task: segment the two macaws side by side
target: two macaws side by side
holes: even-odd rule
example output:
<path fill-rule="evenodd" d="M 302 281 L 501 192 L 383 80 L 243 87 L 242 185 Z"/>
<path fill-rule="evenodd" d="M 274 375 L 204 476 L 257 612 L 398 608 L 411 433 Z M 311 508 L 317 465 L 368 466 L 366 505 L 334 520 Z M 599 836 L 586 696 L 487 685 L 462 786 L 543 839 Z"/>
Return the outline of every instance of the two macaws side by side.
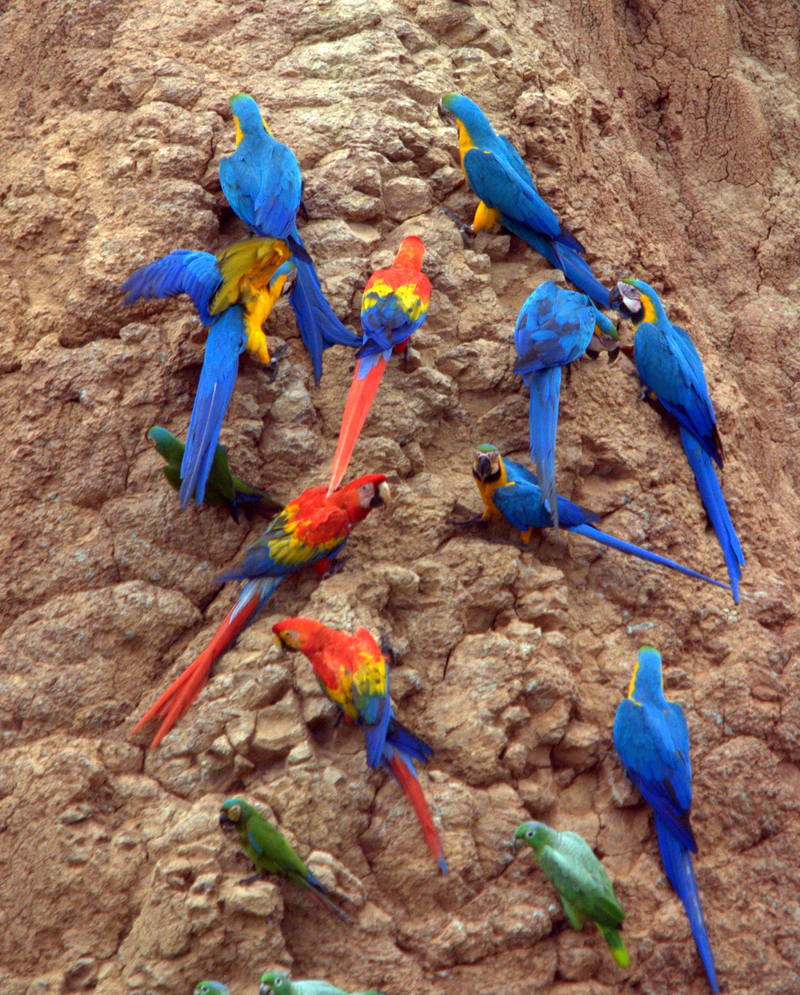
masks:
<path fill-rule="evenodd" d="M 425 247 L 417 236 L 409 236 L 402 241 L 391 267 L 376 271 L 368 280 L 362 296 L 361 315 L 363 343 L 357 354 L 355 371 L 344 409 L 338 442 L 333 461 L 329 490 L 334 490 L 344 476 L 356 441 L 372 404 L 385 368 L 393 352 L 400 353 L 405 350 L 412 334 L 426 318 L 432 286 L 421 270 Z"/>
<path fill-rule="evenodd" d="M 495 446 L 483 443 L 474 450 L 473 475 L 485 506 L 480 519 L 487 521 L 493 518 L 503 518 L 522 533 L 523 542 L 530 542 L 531 530 L 552 526 L 552 516 L 544 506 L 541 491 L 536 476 L 519 463 L 503 458 Z M 669 559 L 617 538 L 594 527 L 589 523 L 599 521 L 599 516 L 580 507 L 562 496 L 556 496 L 560 523 L 570 531 L 622 552 L 636 556 L 648 562 L 667 567 L 693 578 L 705 581 L 726 590 L 730 589 L 727 585 Z"/>
<path fill-rule="evenodd" d="M 616 963 L 623 967 L 629 966 L 630 960 L 621 937 L 620 931 L 625 915 L 616 898 L 613 887 L 600 861 L 586 842 L 579 834 L 570 831 L 558 832 L 539 822 L 529 821 L 519 825 L 515 832 L 515 839 L 528 844 L 533 850 L 540 866 L 559 894 L 566 915 L 572 927 L 578 931 L 586 920 L 595 922 L 606 941 Z"/>
<path fill-rule="evenodd" d="M 545 281 L 529 296 L 520 310 L 514 330 L 514 340 L 519 359 L 514 369 L 530 390 L 529 416 L 531 457 L 535 464 L 545 506 L 552 516 L 552 523 L 557 535 L 559 520 L 555 473 L 555 452 L 562 370 L 584 354 L 595 333 L 600 341 L 616 340 L 618 335 L 615 325 L 601 313 L 586 295 L 560 288 L 551 281 Z"/>
<path fill-rule="evenodd" d="M 374 638 L 362 627 L 353 635 L 333 629 L 308 618 L 296 617 L 283 620 L 272 627 L 276 637 L 283 647 L 300 651 L 309 659 L 322 689 L 328 697 L 338 705 L 348 721 L 358 724 L 365 732 L 368 765 L 376 770 L 383 765 L 389 769 L 412 804 L 429 847 L 443 875 L 447 868 L 440 840 L 412 761 L 427 762 L 432 749 L 395 719 L 389 693 L 389 673 L 385 658 Z"/>
<path fill-rule="evenodd" d="M 666 875 L 684 905 L 698 951 L 713 992 L 719 992 L 713 956 L 700 902 L 691 855 L 697 848 L 690 822 L 692 795 L 689 733 L 685 716 L 679 704 L 668 701 L 664 696 L 660 653 L 648 646 L 640 648 L 628 695 L 617 709 L 613 733 L 614 746 L 627 774 L 652 809 L 659 847 Z"/>
<path fill-rule="evenodd" d="M 630 279 L 618 283 L 612 290 L 612 303 L 634 323 L 634 363 L 643 384 L 678 422 L 681 440 L 710 521 L 717 535 L 729 574 L 734 600 L 738 604 L 738 586 L 745 560 L 741 545 L 732 523 L 713 463 L 723 468 L 723 452 L 701 359 L 688 333 L 679 326 L 671 324 L 656 292 L 642 280 Z"/>
<path fill-rule="evenodd" d="M 220 161 L 219 174 L 222 189 L 235 214 L 258 235 L 286 239 L 292 249 L 296 278 L 289 295 L 303 343 L 311 356 L 315 381 L 319 384 L 322 374 L 322 357 L 324 349 L 336 344 L 358 348 L 362 341 L 338 319 L 325 298 L 311 259 L 303 244 L 296 226 L 296 215 L 301 201 L 302 183 L 299 165 L 293 151 L 272 136 L 255 100 L 247 94 L 236 94 L 230 100 L 236 128 L 235 151 Z"/>
<path fill-rule="evenodd" d="M 225 447 L 217 443 L 206 483 L 203 503 L 214 507 L 226 507 L 235 521 L 239 522 L 239 510 L 242 506 L 273 515 L 281 511 L 284 506 L 259 489 L 250 485 L 231 474 Z M 165 478 L 175 491 L 179 491 L 181 482 L 181 468 L 185 452 L 185 444 L 162 426 L 153 426 L 146 435 L 155 443 L 156 450 L 166 462 L 162 469 Z"/>
<path fill-rule="evenodd" d="M 195 699 L 206 682 L 215 661 L 227 651 L 272 595 L 285 576 L 313 563 L 319 577 L 325 573 L 343 547 L 353 527 L 368 516 L 373 508 L 389 503 L 391 497 L 388 483 L 382 474 L 373 474 L 356 479 L 328 496 L 325 485 L 309 489 L 287 504 L 259 539 L 248 548 L 239 566 L 221 575 L 219 581 L 244 579 L 248 582 L 206 649 L 189 665 L 136 724 L 134 734 L 153 718 L 160 719 L 160 725 L 150 745 L 155 748 Z"/>
<path fill-rule="evenodd" d="M 307 867 L 282 834 L 246 800 L 237 797 L 226 800 L 221 807 L 219 817 L 220 826 L 225 833 L 237 833 L 241 848 L 253 864 L 256 872 L 254 877 L 269 874 L 279 875 L 308 891 L 313 898 L 349 923 L 349 919 L 327 896 L 327 889 Z"/>
<path fill-rule="evenodd" d="M 349 994 L 325 981 L 319 980 L 291 981 L 285 974 L 278 972 L 266 972 L 260 978 L 259 995 L 347 995 Z M 383 995 L 375 989 L 353 993 L 351 995 Z"/>
<path fill-rule="evenodd" d="M 508 139 L 495 133 L 484 113 L 470 98 L 452 92 L 444 96 L 437 106 L 440 116 L 456 125 L 458 130 L 461 165 L 470 187 L 479 199 L 472 227 L 473 234 L 498 222 L 509 231 L 519 236 L 557 268 L 581 291 L 603 308 L 609 307 L 609 291 L 596 278 L 583 257 L 584 247 L 560 222 L 555 213 L 539 194 L 530 172 L 517 151 Z"/>
<path fill-rule="evenodd" d="M 216 256 L 206 252 L 178 250 L 137 270 L 122 286 L 127 305 L 141 298 L 162 298 L 185 294 L 191 298 L 201 321 L 209 329 L 199 382 L 192 410 L 181 468 L 180 501 L 184 508 L 193 495 L 197 504 L 202 503 L 222 424 L 236 380 L 240 355 L 246 348 L 267 364 L 270 359 L 262 324 L 277 300 L 291 271 L 290 249 L 286 241 L 276 238 L 257 238 L 240 241 Z"/>

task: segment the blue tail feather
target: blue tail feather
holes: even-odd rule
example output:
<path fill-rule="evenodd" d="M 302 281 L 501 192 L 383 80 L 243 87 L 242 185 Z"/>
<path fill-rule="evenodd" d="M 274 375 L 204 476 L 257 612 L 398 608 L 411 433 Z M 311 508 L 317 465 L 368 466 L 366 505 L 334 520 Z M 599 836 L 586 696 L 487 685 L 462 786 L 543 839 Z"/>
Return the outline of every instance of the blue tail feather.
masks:
<path fill-rule="evenodd" d="M 218 319 L 212 319 L 206 344 L 205 355 L 192 411 L 181 469 L 181 484 L 179 492 L 182 507 L 186 507 L 193 493 L 197 504 L 202 503 L 222 424 L 235 384 L 238 368 L 239 355 L 243 349 L 246 339 L 242 309 L 237 305 L 227 309 Z"/>
<path fill-rule="evenodd" d="M 542 491 L 542 498 L 546 508 L 550 511 L 553 525 L 557 532 L 559 520 L 555 473 L 555 451 L 561 381 L 561 366 L 533 372 L 527 378 L 530 390 L 530 407 L 529 411 L 530 431 L 530 454 L 536 465 L 538 481 Z"/>
<path fill-rule="evenodd" d="M 610 305 L 610 291 L 594 275 L 582 255 L 569 245 L 555 243 L 551 238 L 534 231 L 523 223 L 515 221 L 503 215 L 501 221 L 503 226 L 524 240 L 551 263 L 557 269 L 561 270 L 569 281 L 582 292 L 586 294 L 600 307 L 608 309 Z"/>
<path fill-rule="evenodd" d="M 426 764 L 433 750 L 418 737 L 394 719 L 389 727 L 386 742 L 392 746 L 402 755 L 407 755 L 410 763 L 410 757 Z"/>
<path fill-rule="evenodd" d="M 655 814 L 655 822 L 662 860 L 667 877 L 684 905 L 698 951 L 713 992 L 718 993 L 719 989 L 709 937 L 703 916 L 690 852 L 672 835 L 668 826 Z"/>
<path fill-rule="evenodd" d="M 569 526 L 570 530 L 598 542 L 622 552 L 636 556 L 646 561 L 673 569 L 687 576 L 705 581 L 719 587 L 730 590 L 729 586 L 662 556 L 615 537 L 589 525 L 588 524 Z"/>
<path fill-rule="evenodd" d="M 734 601 L 739 602 L 738 583 L 742 573 L 741 568 L 745 563 L 742 547 L 733 526 L 712 460 L 692 434 L 680 425 L 681 440 L 689 463 L 694 473 L 699 490 L 710 521 L 718 537 L 729 574 Z"/>

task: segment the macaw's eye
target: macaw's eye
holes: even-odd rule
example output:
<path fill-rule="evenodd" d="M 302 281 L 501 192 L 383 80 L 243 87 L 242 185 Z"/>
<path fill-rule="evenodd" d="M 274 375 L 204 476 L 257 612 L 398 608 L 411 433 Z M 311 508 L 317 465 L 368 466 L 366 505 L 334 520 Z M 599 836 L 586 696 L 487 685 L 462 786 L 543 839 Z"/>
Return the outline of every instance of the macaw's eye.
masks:
<path fill-rule="evenodd" d="M 280 988 L 283 984 L 283 980 L 285 979 L 279 977 L 274 980 L 272 984 L 275 989 L 276 989 Z"/>
<path fill-rule="evenodd" d="M 534 831 L 527 831 L 526 834 L 526 838 L 528 839 L 532 839 L 535 835 Z"/>

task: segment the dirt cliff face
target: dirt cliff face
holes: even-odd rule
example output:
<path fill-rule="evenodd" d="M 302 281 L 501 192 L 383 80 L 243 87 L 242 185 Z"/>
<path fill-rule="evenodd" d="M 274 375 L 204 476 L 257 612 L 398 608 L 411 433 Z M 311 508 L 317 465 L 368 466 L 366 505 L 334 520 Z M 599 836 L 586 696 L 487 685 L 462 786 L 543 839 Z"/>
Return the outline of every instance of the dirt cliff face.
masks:
<path fill-rule="evenodd" d="M 0 698 L 0 979 L 6 995 L 93 990 L 104 995 L 187 992 L 201 976 L 226 980 L 233 995 L 253 990 L 267 968 L 393 994 L 708 992 L 683 909 L 663 876 L 649 811 L 621 773 L 610 742 L 613 718 L 642 642 L 662 649 L 667 694 L 685 707 L 692 740 L 696 871 L 723 992 L 793 994 L 800 985 L 800 772 L 799 574 L 800 184 L 798 13 L 793 3 L 491 2 L 322 0 L 313 4 L 76 2 L 3 5 L 2 372 L 3 587 Z M 186 299 L 123 308 L 117 287 L 138 266 L 178 247 L 219 250 L 244 232 L 221 197 L 217 164 L 234 146 L 228 96 L 250 91 L 302 166 L 309 220 L 301 230 L 334 308 L 355 329 L 366 276 L 389 261 L 403 234 L 420 234 L 434 291 L 427 323 L 414 337 L 409 364 L 390 363 L 350 470 L 388 473 L 396 499 L 351 536 L 347 569 L 320 584 L 304 574 L 287 582 L 219 666 L 198 702 L 154 755 L 128 739 L 134 718 L 206 643 L 232 602 L 213 579 L 264 527 L 208 508 L 181 513 L 144 432 L 156 422 L 185 433 L 203 354 L 204 333 Z M 579 239 L 604 283 L 632 274 L 648 280 L 700 348 L 726 449 L 723 488 L 747 558 L 739 607 L 725 593 L 562 533 L 535 536 L 528 550 L 447 524 L 454 505 L 480 506 L 470 475 L 471 446 L 485 441 L 526 460 L 528 395 L 513 372 L 513 323 L 522 300 L 553 271 L 515 238 L 482 235 L 469 251 L 440 204 L 468 216 L 476 203 L 456 165 L 457 136 L 436 117 L 436 101 L 453 89 L 473 97 L 527 159 L 542 193 Z M 608 517 L 603 528 L 721 578 L 726 574 L 674 427 L 643 402 L 630 363 L 580 362 L 562 393 L 557 460 L 559 491 Z M 361 734 L 337 725 L 305 659 L 277 654 L 269 626 L 290 613 L 389 635 L 399 655 L 392 681 L 398 715 L 436 750 L 422 780 L 440 829 L 451 873 L 439 878 L 408 804 L 393 781 L 366 768 Z M 245 356 L 222 434 L 236 472 L 285 500 L 326 478 L 352 367 L 352 352 L 329 350 L 319 390 L 287 304 L 269 319 L 270 344 L 289 343 L 274 380 Z M 630 969 L 615 968 L 596 929 L 573 932 L 528 849 L 516 856 L 511 833 L 530 815 L 582 833 L 602 858 L 625 910 Z M 348 927 L 285 884 L 239 885 L 245 869 L 216 825 L 220 801 L 241 792 L 271 815 L 357 921 Z"/>

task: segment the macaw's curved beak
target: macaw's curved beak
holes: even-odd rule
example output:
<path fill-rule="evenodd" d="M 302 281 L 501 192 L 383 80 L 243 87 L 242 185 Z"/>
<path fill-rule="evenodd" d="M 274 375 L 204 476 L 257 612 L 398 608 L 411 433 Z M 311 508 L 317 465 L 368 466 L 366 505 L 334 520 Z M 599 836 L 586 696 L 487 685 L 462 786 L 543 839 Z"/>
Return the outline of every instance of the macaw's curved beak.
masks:
<path fill-rule="evenodd" d="M 452 124 L 456 123 L 455 115 L 444 106 L 443 101 L 440 100 L 437 105 L 437 112 L 439 116 L 445 123 Z"/>
<path fill-rule="evenodd" d="M 476 460 L 473 469 L 473 473 L 482 483 L 488 481 L 493 473 L 493 467 L 491 458 L 487 455 L 481 453 Z"/>

